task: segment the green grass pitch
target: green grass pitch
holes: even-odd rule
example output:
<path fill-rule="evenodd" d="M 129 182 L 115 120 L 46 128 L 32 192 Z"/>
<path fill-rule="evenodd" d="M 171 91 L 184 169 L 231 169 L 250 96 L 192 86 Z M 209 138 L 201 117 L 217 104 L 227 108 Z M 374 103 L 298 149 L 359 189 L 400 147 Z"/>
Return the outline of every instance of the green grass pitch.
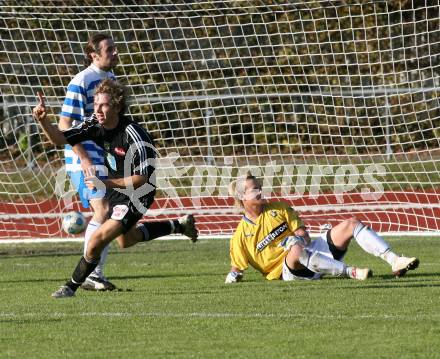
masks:
<path fill-rule="evenodd" d="M 440 358 L 440 238 L 401 238 L 389 240 L 396 252 L 419 256 L 421 266 L 403 278 L 393 278 L 386 263 L 362 252 L 356 243 L 352 243 L 345 262 L 372 267 L 374 277 L 362 283 L 347 279 L 329 278 L 313 282 L 297 282 L 267 281 L 257 272 L 248 269 L 244 282 L 237 285 L 225 285 L 224 280 L 229 268 L 228 240 L 202 240 L 195 244 L 185 241 L 157 241 L 136 246 L 123 252 L 113 245 L 105 273 L 122 290 L 113 292 L 93 293 L 79 290 L 75 298 L 56 300 L 49 295 L 69 277 L 82 252 L 82 243 L 15 245 L 0 245 L 0 358 L 269 358 Z"/>

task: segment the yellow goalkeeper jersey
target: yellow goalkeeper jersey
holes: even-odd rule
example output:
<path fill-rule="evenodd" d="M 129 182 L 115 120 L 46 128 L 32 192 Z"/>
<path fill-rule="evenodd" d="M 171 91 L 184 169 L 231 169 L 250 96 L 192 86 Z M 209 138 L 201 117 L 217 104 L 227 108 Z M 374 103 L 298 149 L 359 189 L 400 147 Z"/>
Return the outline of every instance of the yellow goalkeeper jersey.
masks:
<path fill-rule="evenodd" d="M 231 265 L 241 270 L 245 270 L 250 265 L 259 271 L 269 280 L 279 279 L 282 272 L 283 261 L 287 253 L 283 248 L 278 246 L 283 239 L 288 236 L 293 235 L 293 232 L 304 225 L 297 212 L 292 209 L 287 203 L 281 202 L 273 202 L 264 205 L 263 211 L 254 223 L 244 215 L 230 241 L 230 249 Z"/>

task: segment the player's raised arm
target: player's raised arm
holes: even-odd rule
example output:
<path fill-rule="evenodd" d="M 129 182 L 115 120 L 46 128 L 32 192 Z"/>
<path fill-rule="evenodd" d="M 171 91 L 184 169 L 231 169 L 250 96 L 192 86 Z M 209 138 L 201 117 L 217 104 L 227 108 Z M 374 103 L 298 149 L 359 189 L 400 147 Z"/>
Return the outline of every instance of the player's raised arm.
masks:
<path fill-rule="evenodd" d="M 67 143 L 66 139 L 63 133 L 47 119 L 47 114 L 44 95 L 40 92 L 37 92 L 38 99 L 39 101 L 38 105 L 34 107 L 32 112 L 35 120 L 39 122 L 44 132 L 49 139 L 52 144 L 58 145 L 62 145 Z"/>

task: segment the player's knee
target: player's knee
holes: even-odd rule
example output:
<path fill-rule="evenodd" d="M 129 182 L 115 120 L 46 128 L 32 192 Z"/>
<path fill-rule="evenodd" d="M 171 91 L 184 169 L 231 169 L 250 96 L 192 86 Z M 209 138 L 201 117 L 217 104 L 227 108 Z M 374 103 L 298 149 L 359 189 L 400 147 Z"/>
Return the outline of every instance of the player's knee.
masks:
<path fill-rule="evenodd" d="M 104 234 L 98 231 L 96 232 L 95 232 L 87 245 L 87 256 L 90 258 L 99 258 L 101 254 L 102 251 L 106 245 L 107 242 Z"/>
<path fill-rule="evenodd" d="M 300 264 L 300 258 L 304 249 L 302 246 L 298 245 L 295 245 L 291 247 L 287 255 L 286 261 L 287 260 L 291 265 L 295 265 Z"/>
<path fill-rule="evenodd" d="M 108 219 L 109 215 L 109 205 L 107 201 L 103 200 L 94 200 L 90 202 L 94 213 L 93 214 L 93 219 L 99 223 L 103 223 Z"/>
<path fill-rule="evenodd" d="M 121 250 L 122 249 L 128 248 L 130 247 L 141 241 L 140 235 L 136 235 L 136 231 L 131 230 L 125 234 L 118 237 L 117 240 L 118 244 Z"/>
<path fill-rule="evenodd" d="M 120 249 L 125 249 L 131 246 L 126 242 L 124 238 L 120 238 L 122 239 L 118 239 L 117 242 Z"/>
<path fill-rule="evenodd" d="M 108 218 L 108 213 L 109 211 L 108 206 L 104 206 L 106 207 L 99 207 L 94 213 L 94 215 L 99 223 L 104 223 Z"/>
<path fill-rule="evenodd" d="M 353 217 L 353 218 L 348 219 L 343 222 L 344 226 L 345 226 L 347 231 L 350 233 L 354 232 L 353 231 L 360 222 L 357 218 Z"/>

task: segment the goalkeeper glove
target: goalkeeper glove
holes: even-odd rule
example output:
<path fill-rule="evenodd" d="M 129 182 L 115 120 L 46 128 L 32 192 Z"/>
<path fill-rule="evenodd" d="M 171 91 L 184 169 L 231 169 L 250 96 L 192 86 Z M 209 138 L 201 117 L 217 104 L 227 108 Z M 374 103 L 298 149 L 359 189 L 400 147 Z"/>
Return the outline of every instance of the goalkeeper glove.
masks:
<path fill-rule="evenodd" d="M 225 283 L 226 284 L 236 283 L 242 280 L 243 278 L 243 274 L 240 272 L 230 271 L 232 272 L 229 272 L 226 278 Z"/>
<path fill-rule="evenodd" d="M 300 236 L 289 236 L 285 238 L 284 239 L 279 245 L 279 247 L 283 247 L 285 251 L 289 251 L 291 247 L 297 244 L 299 244 L 303 246 L 304 247 L 308 245 L 308 244 L 305 238 Z"/>

